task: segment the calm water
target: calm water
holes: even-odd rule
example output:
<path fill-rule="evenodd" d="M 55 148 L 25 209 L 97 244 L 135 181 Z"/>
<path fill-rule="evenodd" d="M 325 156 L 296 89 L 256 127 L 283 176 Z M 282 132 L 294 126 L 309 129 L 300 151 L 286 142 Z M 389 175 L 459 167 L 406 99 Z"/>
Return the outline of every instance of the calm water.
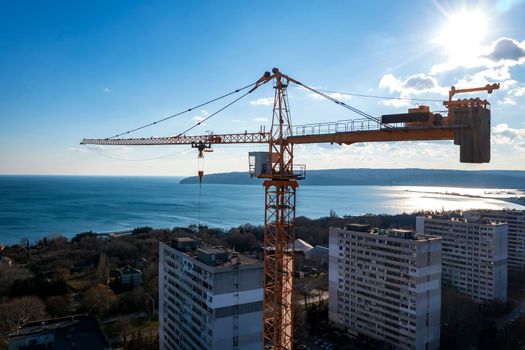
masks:
<path fill-rule="evenodd" d="M 0 176 L 0 242 L 7 243 L 19 242 L 21 238 L 28 238 L 33 241 L 50 234 L 58 233 L 68 236 L 91 230 L 101 232 L 129 229 L 139 226 L 170 227 L 196 224 L 198 220 L 198 185 L 178 185 L 179 178 L 155 177 L 92 177 Z M 525 209 L 524 207 L 498 200 L 461 197 L 425 192 L 442 192 L 478 195 L 501 190 L 424 187 L 344 186 L 303 186 L 298 190 L 297 205 L 297 215 L 316 218 L 328 215 L 332 208 L 339 215 L 374 213 L 392 214 L 425 209 L 442 210 L 477 208 L 510 208 Z M 201 199 L 201 224 L 227 228 L 245 223 L 260 224 L 263 220 L 263 186 L 229 185 L 209 185 L 203 184 Z M 492 193 L 485 195 L 496 196 Z"/>

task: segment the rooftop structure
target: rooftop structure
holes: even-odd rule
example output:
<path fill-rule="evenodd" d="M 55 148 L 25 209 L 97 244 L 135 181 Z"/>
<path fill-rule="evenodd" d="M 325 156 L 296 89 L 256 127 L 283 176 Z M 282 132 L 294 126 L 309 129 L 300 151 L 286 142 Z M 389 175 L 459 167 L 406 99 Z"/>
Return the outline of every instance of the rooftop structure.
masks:
<path fill-rule="evenodd" d="M 294 243 L 294 247 L 296 251 L 299 250 L 303 251 L 305 254 L 310 250 L 314 247 L 313 246 L 307 242 L 301 239 L 296 239 Z M 289 245 L 288 248 L 291 249 L 293 245 Z"/>
<path fill-rule="evenodd" d="M 101 329 L 95 317 L 90 315 L 74 315 L 65 317 L 31 322 L 25 324 L 15 333 L 9 335 L 9 339 L 8 350 L 38 350 L 42 349 L 65 350 L 110 350 L 111 346 Z"/>

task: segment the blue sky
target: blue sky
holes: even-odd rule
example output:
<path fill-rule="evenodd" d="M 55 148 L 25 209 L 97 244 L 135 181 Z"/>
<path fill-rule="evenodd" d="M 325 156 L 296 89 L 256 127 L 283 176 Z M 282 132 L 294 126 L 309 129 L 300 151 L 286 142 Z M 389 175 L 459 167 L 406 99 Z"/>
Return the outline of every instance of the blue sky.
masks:
<path fill-rule="evenodd" d="M 353 167 L 397 168 L 402 167 L 480 169 L 525 169 L 525 2 L 519 1 L 465 2 L 464 1 L 372 1 L 368 2 L 326 1 L 247 2 L 243 1 L 112 1 L 26 1 L 0 2 L 0 174 L 192 175 L 197 167 L 196 154 L 185 147 L 87 147 L 78 145 L 82 137 L 106 137 L 174 113 L 252 82 L 272 66 L 311 86 L 338 91 L 410 98 L 445 98 L 449 86 L 475 86 L 489 82 L 502 82 L 502 89 L 491 94 L 493 135 L 492 163 L 483 165 L 459 164 L 458 148 L 449 142 L 391 143 L 338 146 L 314 145 L 297 148 L 297 162 L 304 163 L 311 169 Z M 256 131 L 271 118 L 271 107 L 264 103 L 272 94 L 271 86 L 265 86 L 195 130 L 194 133 Z M 357 116 L 296 88 L 289 88 L 293 122 L 297 124 L 351 119 Z M 206 172 L 247 170 L 247 152 L 261 147 L 221 146 L 206 157 Z M 220 107 L 219 103 L 136 133 L 131 136 L 159 136 L 176 134 Z M 350 104 L 374 115 L 401 112 L 414 105 L 408 102 L 338 96 Z M 432 103 L 432 110 L 444 109 L 438 103 Z"/>

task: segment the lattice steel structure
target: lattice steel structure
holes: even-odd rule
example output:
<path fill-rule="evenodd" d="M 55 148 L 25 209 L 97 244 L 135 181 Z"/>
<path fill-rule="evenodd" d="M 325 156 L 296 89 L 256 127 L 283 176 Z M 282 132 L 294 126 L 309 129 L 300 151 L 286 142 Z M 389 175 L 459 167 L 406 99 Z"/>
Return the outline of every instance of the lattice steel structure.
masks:
<path fill-rule="evenodd" d="M 265 234 L 264 245 L 265 249 L 264 260 L 265 276 L 263 310 L 263 340 L 265 346 L 279 350 L 292 348 L 292 311 L 293 275 L 294 246 L 295 236 L 295 212 L 297 180 L 301 178 L 302 174 L 294 174 L 293 157 L 293 144 L 285 142 L 291 131 L 291 121 L 287 96 L 288 81 L 282 76 L 278 69 L 274 68 L 272 72 L 275 78 L 275 93 L 273 110 L 272 127 L 270 132 L 269 149 L 271 169 L 270 173 L 260 175 L 261 178 L 268 178 L 263 183 L 265 190 Z"/>

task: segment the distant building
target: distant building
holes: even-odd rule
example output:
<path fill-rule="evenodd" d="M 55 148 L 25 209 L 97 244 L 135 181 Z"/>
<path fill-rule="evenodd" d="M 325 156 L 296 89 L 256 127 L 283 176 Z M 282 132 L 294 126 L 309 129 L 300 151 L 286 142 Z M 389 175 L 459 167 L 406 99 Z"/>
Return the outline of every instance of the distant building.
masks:
<path fill-rule="evenodd" d="M 508 224 L 508 267 L 510 270 L 523 271 L 525 270 L 525 210 L 499 210 L 481 209 L 479 210 L 468 211 L 464 213 L 465 218 L 470 219 L 486 220 L 500 222 L 504 222 Z"/>
<path fill-rule="evenodd" d="M 262 312 L 264 275 L 262 262 L 231 251 L 221 247 L 211 246 L 189 238 L 177 238 L 172 246 L 161 242 L 159 248 L 159 293 L 160 349 L 211 349 L 260 350 L 262 346 Z"/>
<path fill-rule="evenodd" d="M 26 323 L 15 333 L 9 335 L 8 350 L 38 350 L 42 349 L 65 350 L 111 350 L 111 345 L 102 331 L 95 317 L 90 315 L 74 315 L 70 316 Z"/>
<path fill-rule="evenodd" d="M 313 266 L 328 268 L 329 256 L 329 248 L 319 245 L 317 245 L 305 253 L 305 262 L 309 264 L 309 265 L 315 265 Z"/>
<path fill-rule="evenodd" d="M 296 239 L 294 243 L 294 247 L 296 251 L 301 250 L 305 254 L 313 248 L 314 247 L 307 242 L 301 239 Z M 291 248 L 290 246 L 287 248 Z"/>
<path fill-rule="evenodd" d="M 329 275 L 329 317 L 332 322 L 354 335 L 363 335 L 386 343 L 396 349 L 431 350 L 438 349 L 440 345 L 441 275 L 441 238 L 435 236 L 417 235 L 407 230 L 385 230 L 371 229 L 369 225 L 351 224 L 343 228 L 329 228 L 329 252 L 330 256 Z"/>
<path fill-rule="evenodd" d="M 299 272 L 303 271 L 305 266 L 305 258 L 306 254 L 304 253 L 304 249 L 300 246 L 295 246 L 294 251 L 294 273 L 299 274 Z M 273 248 L 266 248 L 261 246 L 256 252 L 256 257 L 261 260 L 264 260 L 264 254 L 265 250 L 270 252 L 274 252 Z M 291 250 L 293 245 L 289 243 L 287 250 L 289 253 Z M 296 244 L 297 242 L 299 240 L 296 240 Z"/>
<path fill-rule="evenodd" d="M 463 218 L 433 217 L 417 217 L 416 222 L 417 232 L 433 235 L 441 236 L 443 248 L 442 257 L 443 264 L 442 281 L 444 286 L 450 287 L 463 294 L 470 296 L 474 301 L 481 302 L 493 300 L 506 301 L 507 295 L 507 246 L 508 242 L 507 231 L 508 227 L 506 223 L 498 223 L 491 221 L 470 220 Z"/>
<path fill-rule="evenodd" d="M 13 266 L 13 260 L 10 258 L 6 256 L 2 256 L 0 253 L 0 265 Z"/>
<path fill-rule="evenodd" d="M 130 267 L 129 265 L 123 268 L 113 270 L 112 274 L 122 286 L 131 287 L 135 287 L 141 285 L 143 282 L 142 276 L 142 272 L 138 269 Z"/>

